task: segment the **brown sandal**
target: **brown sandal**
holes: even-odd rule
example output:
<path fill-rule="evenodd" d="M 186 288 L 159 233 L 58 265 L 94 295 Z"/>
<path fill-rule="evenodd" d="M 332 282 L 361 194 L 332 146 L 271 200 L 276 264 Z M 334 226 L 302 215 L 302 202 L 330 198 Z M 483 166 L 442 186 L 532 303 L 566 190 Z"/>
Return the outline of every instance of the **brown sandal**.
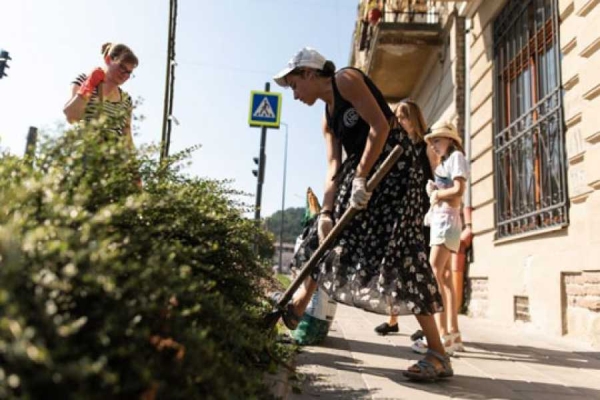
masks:
<path fill-rule="evenodd" d="M 404 370 L 403 375 L 411 380 L 418 382 L 433 382 L 443 378 L 453 377 L 454 373 L 448 356 L 444 356 L 430 349 L 427 352 L 427 356 L 431 356 L 435 358 L 440 362 L 441 368 L 437 367 L 434 363 L 425 358 L 418 361 L 418 362 L 412 366 L 418 368 L 418 371 Z"/>

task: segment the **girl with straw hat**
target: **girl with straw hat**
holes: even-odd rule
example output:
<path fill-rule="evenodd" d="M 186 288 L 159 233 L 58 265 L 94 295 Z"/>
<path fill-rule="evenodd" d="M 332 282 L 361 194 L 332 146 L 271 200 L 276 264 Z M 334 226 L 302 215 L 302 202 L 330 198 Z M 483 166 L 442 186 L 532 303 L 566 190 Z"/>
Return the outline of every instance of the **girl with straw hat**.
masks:
<path fill-rule="evenodd" d="M 451 255 L 459 250 L 460 242 L 460 237 L 462 229 L 461 212 L 462 195 L 464 193 L 469 172 L 462 145 L 462 141 L 454 125 L 448 121 L 441 121 L 431 126 L 431 133 L 425 136 L 425 140 L 437 155 L 441 157 L 441 162 L 435 170 L 434 175 L 435 182 L 428 181 L 426 188 L 430 197 L 431 211 L 429 219 L 430 227 L 430 239 L 431 251 L 429 260 L 435 274 L 442 293 L 444 310 L 435 316 L 438 327 L 447 354 L 464 350 L 458 324 L 456 297 L 450 272 Z"/>

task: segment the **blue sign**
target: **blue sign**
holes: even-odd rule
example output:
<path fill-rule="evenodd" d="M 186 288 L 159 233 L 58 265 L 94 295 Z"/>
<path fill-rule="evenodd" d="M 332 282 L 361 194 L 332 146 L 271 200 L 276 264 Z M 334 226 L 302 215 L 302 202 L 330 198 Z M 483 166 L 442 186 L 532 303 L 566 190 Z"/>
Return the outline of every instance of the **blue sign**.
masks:
<path fill-rule="evenodd" d="M 280 124 L 281 104 L 282 97 L 281 93 L 257 91 L 252 91 L 250 100 L 249 125 L 255 127 L 266 127 L 279 128 Z"/>

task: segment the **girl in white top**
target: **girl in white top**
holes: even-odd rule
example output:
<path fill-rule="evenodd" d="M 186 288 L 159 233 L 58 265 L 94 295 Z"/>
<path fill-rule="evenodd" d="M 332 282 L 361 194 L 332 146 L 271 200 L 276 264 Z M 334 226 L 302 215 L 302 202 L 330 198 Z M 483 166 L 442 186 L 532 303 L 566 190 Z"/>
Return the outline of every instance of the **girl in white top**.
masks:
<path fill-rule="evenodd" d="M 451 255 L 459 250 L 460 242 L 460 236 L 462 229 L 462 223 L 460 214 L 462 199 L 468 175 L 468 166 L 462 147 L 462 140 L 451 122 L 438 122 L 432 126 L 431 133 L 425 136 L 425 140 L 442 160 L 434 172 L 435 182 L 429 181 L 426 188 L 429 195 L 432 208 L 430 217 L 431 237 L 430 242 L 431 248 L 430 261 L 442 293 L 444 305 L 444 311 L 435 315 L 436 321 L 446 350 L 450 355 L 455 351 L 464 351 L 458 325 L 458 318 L 457 301 L 453 287 L 450 268 Z"/>

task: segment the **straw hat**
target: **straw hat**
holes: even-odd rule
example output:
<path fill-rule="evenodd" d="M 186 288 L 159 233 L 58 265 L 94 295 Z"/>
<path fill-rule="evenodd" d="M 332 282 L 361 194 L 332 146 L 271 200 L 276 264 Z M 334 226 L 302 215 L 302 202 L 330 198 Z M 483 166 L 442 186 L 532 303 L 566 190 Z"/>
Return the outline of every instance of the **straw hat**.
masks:
<path fill-rule="evenodd" d="M 430 144 L 432 139 L 437 138 L 447 138 L 453 140 L 462 150 L 462 139 L 459 135 L 453 123 L 449 121 L 437 121 L 431 128 L 431 133 L 427 134 L 424 138 L 427 143 Z"/>

